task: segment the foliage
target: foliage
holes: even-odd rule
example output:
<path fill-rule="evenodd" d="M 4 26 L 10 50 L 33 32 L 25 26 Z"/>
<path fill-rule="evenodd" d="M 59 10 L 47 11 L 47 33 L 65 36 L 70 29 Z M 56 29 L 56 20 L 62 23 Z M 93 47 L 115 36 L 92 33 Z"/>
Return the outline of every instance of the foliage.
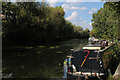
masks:
<path fill-rule="evenodd" d="M 98 13 L 94 13 L 92 17 L 94 18 L 92 19 L 93 23 L 92 26 L 93 24 L 93 30 L 91 32 L 92 35 L 98 38 L 101 38 L 109 40 L 115 39 L 120 37 L 120 32 L 119 34 L 120 26 L 120 22 L 118 22 L 119 20 L 120 14 L 119 16 L 120 10 L 120 6 L 119 8 L 120 4 L 120 3 L 116 2 L 108 2 L 104 3 L 103 9 L 102 7 L 101 9 L 96 12 Z"/>
<path fill-rule="evenodd" d="M 50 7 L 48 3 L 44 2 L 19 2 L 15 3 L 9 2 L 3 2 L 2 5 L 2 14 L 5 16 L 2 21 L 3 25 L 3 31 L 2 36 L 3 34 L 3 39 L 7 40 L 8 41 L 26 44 L 35 43 L 35 44 L 43 42 L 49 42 L 59 40 L 64 40 L 73 38 L 84 37 L 89 37 L 88 30 L 83 31 L 82 27 L 78 26 L 72 25 L 72 23 L 68 21 L 66 21 L 64 17 L 65 13 L 62 7 Z"/>

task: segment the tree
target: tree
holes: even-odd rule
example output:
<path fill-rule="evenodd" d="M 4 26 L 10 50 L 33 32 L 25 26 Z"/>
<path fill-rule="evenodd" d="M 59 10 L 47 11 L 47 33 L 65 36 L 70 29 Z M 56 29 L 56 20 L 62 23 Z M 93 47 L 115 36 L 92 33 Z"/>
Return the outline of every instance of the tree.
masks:
<path fill-rule="evenodd" d="M 92 19 L 93 23 L 92 26 L 93 24 L 93 31 L 91 32 L 93 32 L 95 37 L 99 38 L 108 39 L 110 40 L 116 38 L 120 35 L 118 32 L 119 27 L 118 23 L 118 19 L 120 19 L 117 17 L 120 17 L 118 13 L 120 13 L 120 7 L 119 9 L 120 3 L 114 2 L 108 2 L 104 3 L 103 9 L 102 7 L 101 9 L 96 12 L 98 13 L 94 13 L 92 17 L 94 18 Z"/>
<path fill-rule="evenodd" d="M 3 27 L 3 39 L 4 39 L 11 42 L 15 43 L 26 44 L 38 44 L 44 42 L 50 42 L 58 40 L 64 40 L 74 38 L 84 37 L 84 32 L 83 28 L 79 26 L 75 26 L 70 22 L 65 20 L 64 16 L 65 14 L 64 10 L 61 6 L 59 7 L 50 7 L 48 3 L 44 2 L 39 2 L 41 3 L 35 2 L 18 2 L 14 3 L 8 2 L 4 2 L 2 5 L 3 8 L 2 9 L 3 15 L 6 17 L 2 19 Z"/>

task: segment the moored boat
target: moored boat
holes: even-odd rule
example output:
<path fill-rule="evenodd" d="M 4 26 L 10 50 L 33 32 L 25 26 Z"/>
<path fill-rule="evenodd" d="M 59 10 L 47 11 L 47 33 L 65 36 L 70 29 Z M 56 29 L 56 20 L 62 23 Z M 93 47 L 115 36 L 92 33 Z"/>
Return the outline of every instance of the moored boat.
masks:
<path fill-rule="evenodd" d="M 104 46 L 99 44 L 88 44 L 90 45 L 83 46 L 83 49 L 75 51 L 73 49 L 72 55 L 68 56 L 67 55 L 67 59 L 65 59 L 64 64 L 64 78 L 75 77 L 85 77 L 83 78 L 88 77 L 96 77 L 100 78 L 100 77 L 105 75 L 106 73 L 105 74 L 102 58 L 102 48 L 104 51 L 103 47 L 104 49 Z"/>

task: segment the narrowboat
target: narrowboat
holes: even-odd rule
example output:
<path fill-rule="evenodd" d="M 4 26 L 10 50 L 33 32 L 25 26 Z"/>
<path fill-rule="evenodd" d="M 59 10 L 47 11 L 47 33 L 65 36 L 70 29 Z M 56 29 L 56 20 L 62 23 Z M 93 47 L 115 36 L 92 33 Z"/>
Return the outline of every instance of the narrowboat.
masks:
<path fill-rule="evenodd" d="M 63 65 L 64 63 L 64 78 L 78 78 L 76 77 L 83 78 L 81 77 L 88 78 L 95 77 L 99 78 L 104 77 L 105 74 L 106 76 L 106 71 L 105 73 L 102 59 L 102 51 L 105 50 L 101 47 L 103 47 L 102 45 L 94 44 L 88 44 L 90 45 L 83 46 L 83 49 L 75 51 L 73 50 L 71 55 L 67 56 L 66 60 L 65 58 Z M 102 49 L 104 50 L 101 50 Z"/>

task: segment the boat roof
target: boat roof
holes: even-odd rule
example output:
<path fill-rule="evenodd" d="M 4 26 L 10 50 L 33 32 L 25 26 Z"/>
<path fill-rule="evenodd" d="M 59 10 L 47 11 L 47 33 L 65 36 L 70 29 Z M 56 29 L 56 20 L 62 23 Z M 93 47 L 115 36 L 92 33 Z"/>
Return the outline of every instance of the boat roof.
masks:
<path fill-rule="evenodd" d="M 77 70 L 77 71 L 90 72 L 91 72 L 92 69 L 92 72 L 99 72 L 99 68 L 102 73 L 104 71 L 103 67 L 99 67 L 100 63 L 99 64 L 99 59 L 89 59 L 91 58 L 95 58 L 100 57 L 101 59 L 102 56 L 100 52 L 98 57 L 97 54 L 98 53 L 93 51 L 95 50 L 89 50 L 90 52 L 87 58 L 86 59 L 85 63 L 84 63 L 82 68 L 81 65 L 83 62 L 85 58 L 88 53 L 89 52 L 84 52 L 85 49 L 83 49 L 77 52 L 73 52 L 72 55 L 73 57 L 71 61 L 73 66 L 74 64 L 75 66 Z M 102 63 L 102 65 L 103 65 L 103 64 Z"/>
<path fill-rule="evenodd" d="M 101 47 L 103 45 L 95 44 L 91 44 L 83 46 L 84 47 Z"/>

